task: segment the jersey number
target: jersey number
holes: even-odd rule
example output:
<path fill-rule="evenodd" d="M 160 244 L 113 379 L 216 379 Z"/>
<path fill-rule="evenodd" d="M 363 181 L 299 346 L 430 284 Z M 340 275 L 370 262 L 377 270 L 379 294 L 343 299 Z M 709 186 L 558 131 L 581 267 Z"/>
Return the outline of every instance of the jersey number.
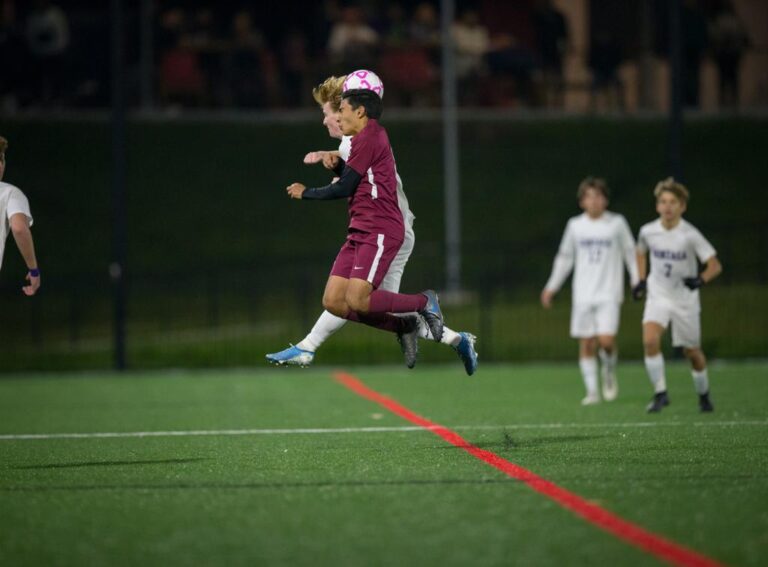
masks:
<path fill-rule="evenodd" d="M 596 246 L 590 246 L 589 249 L 589 263 L 594 264 L 599 263 L 601 259 L 602 251 L 600 247 Z"/>
<path fill-rule="evenodd" d="M 664 263 L 664 276 L 668 278 L 671 276 L 671 272 L 673 267 L 672 264 L 668 263 Z"/>

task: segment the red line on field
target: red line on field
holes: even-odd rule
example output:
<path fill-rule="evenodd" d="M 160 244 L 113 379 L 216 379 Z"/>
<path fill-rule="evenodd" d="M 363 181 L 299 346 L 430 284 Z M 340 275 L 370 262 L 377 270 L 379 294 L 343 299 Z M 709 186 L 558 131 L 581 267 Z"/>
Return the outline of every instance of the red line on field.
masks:
<path fill-rule="evenodd" d="M 629 543 L 659 558 L 676 565 L 690 567 L 713 567 L 723 565 L 716 561 L 665 538 L 648 531 L 569 491 L 524 468 L 509 461 L 492 452 L 480 448 L 468 442 L 455 432 L 415 413 L 394 400 L 371 389 L 358 379 L 351 375 L 343 372 L 333 372 L 334 379 L 360 396 L 375 402 L 404 419 L 431 431 L 453 445 L 496 468 L 509 476 L 526 484 L 534 490 L 548 497 L 587 521 Z"/>

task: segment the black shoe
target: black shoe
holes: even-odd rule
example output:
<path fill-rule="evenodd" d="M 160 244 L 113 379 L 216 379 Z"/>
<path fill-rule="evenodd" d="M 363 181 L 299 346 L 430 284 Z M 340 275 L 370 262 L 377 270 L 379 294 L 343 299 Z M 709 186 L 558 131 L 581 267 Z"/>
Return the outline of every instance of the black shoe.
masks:
<path fill-rule="evenodd" d="M 714 408 L 709 398 L 709 391 L 704 394 L 699 395 L 699 403 L 700 411 L 704 413 L 705 412 L 713 412 Z"/>
<path fill-rule="evenodd" d="M 655 394 L 651 402 L 647 405 L 646 410 L 649 413 L 656 413 L 660 412 L 662 408 L 669 405 L 669 400 L 666 390 Z"/>
<path fill-rule="evenodd" d="M 418 332 L 419 328 L 417 316 L 413 315 L 403 317 L 402 326 L 401 330 L 397 332 L 397 339 L 404 355 L 406 364 L 409 369 L 415 366 L 418 354 Z"/>
<path fill-rule="evenodd" d="M 421 293 L 427 298 L 427 304 L 422 310 L 418 312 L 424 319 L 432 335 L 433 339 L 437 342 L 441 341 L 443 334 L 443 316 L 440 308 L 437 294 L 431 289 Z"/>

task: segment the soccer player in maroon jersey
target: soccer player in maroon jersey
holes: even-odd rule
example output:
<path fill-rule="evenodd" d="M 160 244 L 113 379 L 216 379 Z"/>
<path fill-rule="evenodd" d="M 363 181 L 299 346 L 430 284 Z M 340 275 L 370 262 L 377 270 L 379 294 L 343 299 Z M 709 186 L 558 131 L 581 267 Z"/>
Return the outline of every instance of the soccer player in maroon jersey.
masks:
<path fill-rule="evenodd" d="M 418 312 L 424 319 L 436 341 L 441 339 L 443 331 L 443 318 L 435 292 L 430 290 L 417 294 L 401 294 L 378 289 L 381 282 L 403 241 L 404 235 L 403 216 L 398 204 L 396 189 L 396 164 L 386 131 L 378 122 L 382 109 L 381 99 L 373 91 L 365 89 L 352 89 L 343 93 L 339 124 L 344 135 L 352 136 L 351 149 L 348 162 L 339 159 L 335 167 L 339 180 L 324 187 L 307 189 L 303 184 L 293 183 L 286 189 L 290 198 L 311 200 L 348 198 L 350 220 L 347 239 L 335 260 L 323 297 L 323 307 L 334 315 L 400 334 L 409 320 L 392 314 Z"/>

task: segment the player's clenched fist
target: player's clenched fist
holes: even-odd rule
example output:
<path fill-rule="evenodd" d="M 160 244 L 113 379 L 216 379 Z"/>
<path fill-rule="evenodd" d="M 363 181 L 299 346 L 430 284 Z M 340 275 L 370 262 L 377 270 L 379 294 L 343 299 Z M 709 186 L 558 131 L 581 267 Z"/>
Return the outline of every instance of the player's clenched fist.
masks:
<path fill-rule="evenodd" d="M 302 195 L 306 188 L 306 186 L 300 183 L 293 183 L 287 187 L 287 192 L 289 197 L 293 199 L 302 199 Z"/>

